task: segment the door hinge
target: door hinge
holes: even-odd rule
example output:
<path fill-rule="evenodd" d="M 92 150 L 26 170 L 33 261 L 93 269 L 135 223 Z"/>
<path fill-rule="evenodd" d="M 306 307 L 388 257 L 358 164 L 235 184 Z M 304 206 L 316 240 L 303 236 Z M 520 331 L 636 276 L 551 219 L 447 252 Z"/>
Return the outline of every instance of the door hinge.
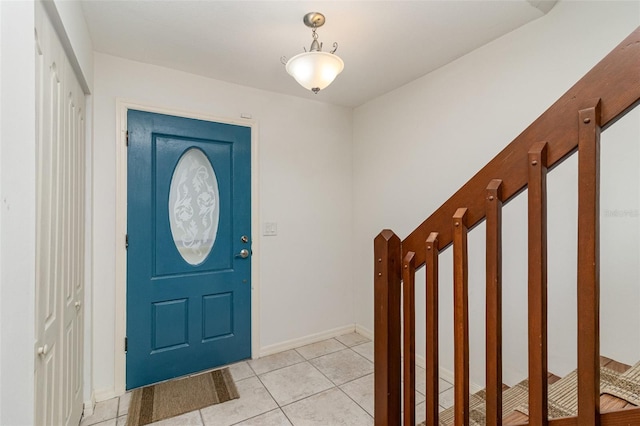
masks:
<path fill-rule="evenodd" d="M 126 336 L 124 339 L 124 352 L 127 353 L 128 349 L 128 339 Z"/>
<path fill-rule="evenodd" d="M 125 237 L 125 249 L 128 249 L 129 243 L 128 238 L 128 234 L 126 234 Z"/>
<path fill-rule="evenodd" d="M 127 129 L 126 134 L 125 141 L 126 143 L 127 148 L 129 145 L 129 133 Z"/>

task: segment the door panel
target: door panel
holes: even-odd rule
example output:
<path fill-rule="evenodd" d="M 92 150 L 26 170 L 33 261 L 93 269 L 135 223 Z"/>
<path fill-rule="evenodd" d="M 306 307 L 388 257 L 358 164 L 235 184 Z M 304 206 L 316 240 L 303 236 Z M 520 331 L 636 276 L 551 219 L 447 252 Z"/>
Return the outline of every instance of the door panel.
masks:
<path fill-rule="evenodd" d="M 62 371 L 63 383 L 64 425 L 75 425 L 82 413 L 81 379 L 83 364 L 83 326 L 82 303 L 84 299 L 84 261 L 84 199 L 84 121 L 83 117 L 84 95 L 73 73 L 65 73 L 65 85 L 67 94 L 63 144 L 64 148 L 64 181 L 63 214 L 64 276 L 63 280 L 64 286 L 63 310 L 64 314 L 64 340 L 65 348 L 63 356 L 64 367 Z"/>
<path fill-rule="evenodd" d="M 202 337 L 204 341 L 225 337 L 231 335 L 233 331 L 233 293 L 228 292 L 219 294 L 203 296 L 203 335 Z"/>
<path fill-rule="evenodd" d="M 36 424 L 54 425 L 59 423 L 61 418 L 60 409 L 60 396 L 59 387 L 60 367 L 57 343 L 53 343 L 53 346 L 49 347 L 47 353 L 41 356 L 40 376 L 37 380 L 42 387 L 44 402 L 38 409 L 36 413 Z M 39 418 L 43 423 L 37 422 Z"/>
<path fill-rule="evenodd" d="M 37 188 L 36 215 L 36 284 L 35 401 L 35 424 L 78 425 L 82 413 L 83 317 L 80 307 L 84 296 L 84 205 L 85 201 L 84 146 L 84 94 L 71 67 L 60 42 L 40 2 L 36 2 L 35 10 L 36 36 L 36 114 L 37 160 L 36 182 Z"/>
<path fill-rule="evenodd" d="M 128 340 L 126 389 L 129 389 L 249 358 L 251 352 L 250 335 L 251 259 L 234 256 L 243 249 L 250 251 L 250 128 L 138 111 L 129 111 L 127 119 L 129 139 L 128 166 L 127 336 Z"/>
<path fill-rule="evenodd" d="M 37 191 L 36 213 L 37 217 L 36 234 L 37 255 L 36 262 L 36 313 L 35 376 L 36 398 L 35 416 L 36 424 L 56 424 L 61 422 L 60 388 L 61 368 L 58 346 L 61 330 L 60 301 L 61 293 L 56 273 L 59 256 L 57 234 L 57 198 L 58 166 L 57 162 L 60 118 L 62 114 L 61 100 L 60 51 L 52 39 L 51 28 L 43 23 L 44 15 L 39 7 L 35 8 L 37 25 L 36 38 L 37 144 L 38 148 Z"/>

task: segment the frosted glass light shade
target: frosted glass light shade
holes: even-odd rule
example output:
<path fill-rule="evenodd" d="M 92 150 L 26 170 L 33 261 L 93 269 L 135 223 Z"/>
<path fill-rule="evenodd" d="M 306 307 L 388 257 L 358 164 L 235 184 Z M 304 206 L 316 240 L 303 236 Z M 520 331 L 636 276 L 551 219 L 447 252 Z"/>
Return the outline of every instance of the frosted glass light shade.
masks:
<path fill-rule="evenodd" d="M 312 51 L 299 54 L 290 59 L 286 65 L 286 69 L 289 74 L 294 77 L 299 84 L 309 90 L 322 90 L 332 83 L 336 76 L 341 73 L 344 67 L 344 62 L 337 55 L 327 52 Z"/>

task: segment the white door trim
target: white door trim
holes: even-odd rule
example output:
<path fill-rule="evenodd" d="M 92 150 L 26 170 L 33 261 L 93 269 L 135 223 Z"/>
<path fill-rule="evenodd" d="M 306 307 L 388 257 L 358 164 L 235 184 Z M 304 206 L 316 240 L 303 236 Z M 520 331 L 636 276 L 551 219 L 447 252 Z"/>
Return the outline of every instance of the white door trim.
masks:
<path fill-rule="evenodd" d="M 125 237 L 127 228 L 127 149 L 126 145 L 127 111 L 133 109 L 176 116 L 237 125 L 251 128 L 251 211 L 252 249 L 254 254 L 252 258 L 252 274 L 251 316 L 252 334 L 251 338 L 252 346 L 252 358 L 259 356 L 259 307 L 260 247 L 259 190 L 258 124 L 255 120 L 222 118 L 200 112 L 178 110 L 167 107 L 152 105 L 116 98 L 116 226 L 115 269 L 116 279 L 115 308 L 114 391 L 116 396 L 125 393 L 126 359 L 124 351 L 124 340 L 126 333 L 126 259 Z"/>

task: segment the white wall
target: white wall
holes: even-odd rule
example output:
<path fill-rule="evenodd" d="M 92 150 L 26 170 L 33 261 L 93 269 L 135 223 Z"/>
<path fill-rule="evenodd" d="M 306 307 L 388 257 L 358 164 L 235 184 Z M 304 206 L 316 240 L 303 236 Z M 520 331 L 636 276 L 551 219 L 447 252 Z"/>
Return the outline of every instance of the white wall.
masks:
<path fill-rule="evenodd" d="M 34 33 L 34 6 L 32 2 L 0 2 L 0 49 L 2 56 L 0 67 L 0 152 L 0 227 L 2 234 L 0 240 L 0 351 L 0 425 L 33 425 L 34 401 L 34 355 L 35 245 L 35 74 Z"/>
<path fill-rule="evenodd" d="M 95 54 L 93 194 L 94 200 L 93 232 L 94 244 L 93 292 L 94 302 L 94 385 L 97 394 L 106 395 L 114 386 L 114 345 L 115 273 L 115 246 L 123 241 L 116 241 L 115 223 L 116 177 L 116 97 L 139 103 L 239 120 L 241 113 L 250 113 L 258 124 L 260 190 L 260 222 L 278 222 L 278 236 L 261 238 L 261 251 L 254 253 L 260 264 L 260 344 L 262 349 L 336 328 L 354 325 L 351 265 L 351 222 L 352 218 L 351 155 L 352 120 L 349 109 L 234 85 L 168 69 L 117 58 L 102 54 Z"/>
<path fill-rule="evenodd" d="M 3 376 L 2 369 L 3 371 L 2 356 L 2 329 L 0 326 L 0 383 L 2 383 Z M 0 301 L 2 300 L 2 279 L 1 281 L 3 266 L 2 246 L 0 243 Z M 2 21 L 3 11 L 2 4 L 0 1 L 0 47 L 2 46 L 3 36 L 3 26 Z M 3 68 L 2 56 L 0 54 L 0 94 L 2 93 L 3 81 L 2 82 Z M 2 388 L 0 385 L 0 419 L 2 419 L 2 406 L 4 402 Z M 2 128 L 3 116 L 2 102 L 0 98 L 0 129 Z M 2 235 L 2 230 L 3 214 L 2 209 L 0 209 L 0 238 Z M 0 165 L 2 162 L 2 134 L 0 131 Z M 2 190 L 2 175 L 0 172 L 0 193 Z M 2 305 L 0 302 L 0 319 L 2 318 Z"/>
<path fill-rule="evenodd" d="M 560 2 L 546 15 L 432 73 L 354 110 L 353 172 L 354 176 L 354 278 L 357 324 L 373 330 L 373 238 L 383 228 L 391 228 L 403 239 L 614 47 L 640 24 L 640 2 Z M 638 148 L 640 115 L 637 110 L 603 136 L 601 224 L 603 244 L 614 241 L 613 248 L 602 245 L 602 353 L 627 362 L 636 362 L 640 347 L 637 330 L 640 325 L 638 278 Z M 562 375 L 575 367 L 576 209 L 576 157 L 549 174 L 549 344 L 550 370 Z M 526 196 L 507 204 L 503 214 L 504 361 L 505 379 L 509 384 L 526 376 L 526 289 L 527 271 Z M 471 380 L 478 384 L 484 384 L 484 224 L 469 235 L 470 258 Z M 451 249 L 441 256 L 440 278 L 441 366 L 452 371 L 452 270 Z M 634 211 L 624 217 L 604 217 L 608 210 Z M 424 328 L 424 304 L 420 305 L 416 315 Z M 424 354 L 424 333 L 419 333 L 418 352 Z M 419 285 L 416 299 L 424 301 L 424 290 Z M 416 282 L 424 282 L 424 270 L 420 272 Z"/>
<path fill-rule="evenodd" d="M 2 373 L 2 330 L 0 326 L 0 383 L 2 383 L 3 374 Z M 2 16 L 3 16 L 2 4 L 0 1 L 0 46 L 2 46 L 3 32 Z M 3 81 L 2 83 L 3 65 L 2 57 L 0 54 L 0 95 L 2 92 Z M 0 385 L 0 419 L 2 419 L 2 406 L 4 401 L 3 397 L 2 388 Z M 2 246 L 0 243 L 0 277 L 2 276 L 2 265 L 3 261 L 2 250 Z M 0 99 L 0 130 L 2 127 L 3 116 L 2 111 L 2 103 Z M 2 162 L 2 134 L 0 131 L 0 165 Z M 2 235 L 2 222 L 3 214 L 2 209 L 0 209 L 0 238 Z M 1 278 L 0 279 L 0 301 L 2 300 L 2 283 Z M 0 172 L 0 193 L 2 190 L 2 175 Z M 0 320 L 2 317 L 2 304 L 0 303 Z"/>

